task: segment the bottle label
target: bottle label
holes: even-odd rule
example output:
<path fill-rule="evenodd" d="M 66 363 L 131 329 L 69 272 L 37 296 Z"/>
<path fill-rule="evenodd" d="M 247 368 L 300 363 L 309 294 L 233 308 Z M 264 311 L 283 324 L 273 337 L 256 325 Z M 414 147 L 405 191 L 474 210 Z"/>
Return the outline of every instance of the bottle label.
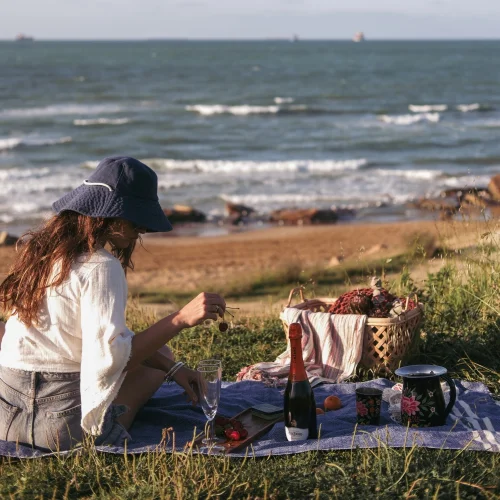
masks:
<path fill-rule="evenodd" d="M 287 440 L 289 441 L 293 441 L 304 440 L 308 438 L 309 430 L 308 428 L 302 429 L 303 428 L 291 427 L 285 427 L 285 431 Z"/>

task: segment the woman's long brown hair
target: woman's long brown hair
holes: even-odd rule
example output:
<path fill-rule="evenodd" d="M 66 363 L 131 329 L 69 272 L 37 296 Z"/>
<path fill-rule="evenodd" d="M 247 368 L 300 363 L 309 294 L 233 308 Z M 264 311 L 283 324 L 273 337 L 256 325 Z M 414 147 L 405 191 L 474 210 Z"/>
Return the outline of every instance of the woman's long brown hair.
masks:
<path fill-rule="evenodd" d="M 70 211 L 66 211 L 53 217 L 37 230 L 28 231 L 19 239 L 17 257 L 6 278 L 0 285 L 0 301 L 6 311 L 17 316 L 28 327 L 36 323 L 47 288 L 62 284 L 69 274 L 71 266 L 78 256 L 84 253 L 92 254 L 103 245 L 114 231 L 116 219 L 106 218 L 93 218 Z M 112 252 L 120 261 L 125 271 L 133 266 L 131 258 L 136 242 L 125 249 L 111 248 Z M 51 275 L 56 262 L 60 270 L 56 276 Z"/>

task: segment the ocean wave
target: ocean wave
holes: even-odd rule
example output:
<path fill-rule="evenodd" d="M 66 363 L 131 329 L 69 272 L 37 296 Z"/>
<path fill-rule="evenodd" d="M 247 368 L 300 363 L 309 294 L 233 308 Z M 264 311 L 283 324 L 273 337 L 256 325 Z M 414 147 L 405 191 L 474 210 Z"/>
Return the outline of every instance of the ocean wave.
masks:
<path fill-rule="evenodd" d="M 424 180 L 433 180 L 442 176 L 443 172 L 439 170 L 424 170 L 420 169 L 416 170 L 389 169 L 388 169 L 377 169 L 372 172 L 375 174 L 388 177 L 400 177 L 409 179 Z"/>
<path fill-rule="evenodd" d="M 51 173 L 51 169 L 48 167 L 41 168 L 37 168 L 25 169 L 18 168 L 0 169 L 0 179 L 4 184 L 8 179 L 9 181 L 22 180 L 32 178 L 38 178 L 47 175 Z"/>
<path fill-rule="evenodd" d="M 13 149 L 22 143 L 22 138 L 14 137 L 10 138 L 8 138 L 0 139 L 0 151 L 5 150 Z"/>
<path fill-rule="evenodd" d="M 72 142 L 72 136 L 63 136 L 65 137 L 55 138 L 31 137 L 26 137 L 22 142 L 23 145 L 31 147 L 38 146 L 47 146 L 52 145 L 63 144 Z"/>
<path fill-rule="evenodd" d="M 186 110 L 196 112 L 204 116 L 209 116 L 221 114 L 230 114 L 238 116 L 244 116 L 252 114 L 275 114 L 279 112 L 280 108 L 279 106 L 262 106 L 242 105 L 232 106 L 217 104 L 212 105 L 189 105 L 185 107 Z"/>
<path fill-rule="evenodd" d="M 73 125 L 78 126 L 92 126 L 113 125 L 121 125 L 126 124 L 130 122 L 130 118 L 119 118 L 115 119 L 107 118 L 99 118 L 95 119 L 77 119 L 73 120 Z"/>
<path fill-rule="evenodd" d="M 500 127 L 500 120 L 488 120 L 490 121 L 486 121 L 478 123 L 478 127 L 481 128 L 483 127 L 488 128 L 496 128 Z"/>
<path fill-rule="evenodd" d="M 385 123 L 405 126 L 414 124 L 420 122 L 425 121 L 433 123 L 439 122 L 440 118 L 440 113 L 422 113 L 420 114 L 416 114 L 396 115 L 392 116 L 388 115 L 379 115 L 379 119 Z"/>
<path fill-rule="evenodd" d="M 123 111 L 123 107 L 112 104 L 103 104 L 99 105 L 87 104 L 56 104 L 42 107 L 22 108 L 13 108 L 0 111 L 0 118 L 22 118 L 41 117 L 63 115 L 101 114 L 108 113 L 117 113 Z"/>
<path fill-rule="evenodd" d="M 474 103 L 472 104 L 460 104 L 456 106 L 457 110 L 461 111 L 462 112 L 467 112 L 476 111 L 481 109 L 481 105 L 478 103 Z"/>
<path fill-rule="evenodd" d="M 465 175 L 463 176 L 450 176 L 443 180 L 443 185 L 448 188 L 457 188 L 461 189 L 474 188 L 482 188 L 487 187 L 491 179 L 491 175 Z"/>
<path fill-rule="evenodd" d="M 294 102 L 295 99 L 290 97 L 275 97 L 274 100 L 275 103 L 278 104 L 290 103 Z"/>
<path fill-rule="evenodd" d="M 72 142 L 72 137 L 68 136 L 57 138 L 52 138 L 32 136 L 27 136 L 25 137 L 20 137 L 0 139 L 0 151 L 5 150 L 12 149 L 23 146 L 30 147 L 48 146 L 53 145 L 62 144 Z"/>
<path fill-rule="evenodd" d="M 286 207 L 316 208 L 320 206 L 325 207 L 326 204 L 332 209 L 360 209 L 380 206 L 383 204 L 397 204 L 406 202 L 413 199 L 412 195 L 408 195 L 400 194 L 396 196 L 372 194 L 368 194 L 361 199 L 354 199 L 348 194 L 337 192 L 318 194 L 304 194 L 296 193 L 260 194 L 228 195 L 222 194 L 219 198 L 226 202 L 245 205 L 251 207 L 259 207 L 259 211 L 265 213 L 275 209 Z"/>
<path fill-rule="evenodd" d="M 426 105 L 418 105 L 410 104 L 408 107 L 410 111 L 414 112 L 415 113 L 429 113 L 434 111 L 436 112 L 440 112 L 445 111 L 448 109 L 448 105 L 444 104 Z"/>
<path fill-rule="evenodd" d="M 6 195 L 18 195 L 23 196 L 35 194 L 40 201 L 43 197 L 42 193 L 50 193 L 50 198 L 58 198 L 57 194 L 53 197 L 54 192 L 61 193 L 65 191 L 69 191 L 81 183 L 83 179 L 74 171 L 69 171 L 55 170 L 48 167 L 41 168 L 30 168 L 24 169 L 20 168 L 0 169 L 0 180 L 2 188 L 0 195 L 0 199 Z"/>
<path fill-rule="evenodd" d="M 86 161 L 81 164 L 81 168 L 94 170 L 95 169 L 96 169 L 99 163 L 99 161 L 95 161 L 89 160 L 90 161 Z"/>
<path fill-rule="evenodd" d="M 335 160 L 299 160 L 277 161 L 264 161 L 260 162 L 254 161 L 207 160 L 178 160 L 172 159 L 152 158 L 143 161 L 154 169 L 173 171 L 194 171 L 214 173 L 224 173 L 228 174 L 239 173 L 264 172 L 336 172 L 350 170 L 356 170 L 368 165 L 368 160 L 363 158 L 359 159 Z M 87 169 L 89 166 L 90 162 L 86 162 Z"/>

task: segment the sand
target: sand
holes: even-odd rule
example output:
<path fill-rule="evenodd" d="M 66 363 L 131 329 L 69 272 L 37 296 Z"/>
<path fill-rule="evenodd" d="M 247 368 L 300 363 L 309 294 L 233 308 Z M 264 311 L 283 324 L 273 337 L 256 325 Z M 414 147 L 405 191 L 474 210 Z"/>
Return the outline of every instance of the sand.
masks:
<path fill-rule="evenodd" d="M 240 276 L 253 275 L 282 268 L 293 263 L 304 267 L 333 265 L 337 262 L 366 261 L 370 259 L 395 256 L 405 250 L 417 239 L 422 242 L 434 241 L 438 244 L 457 247 L 471 245 L 483 233 L 489 230 L 489 225 L 483 222 L 460 222 L 422 221 L 411 222 L 356 224 L 269 228 L 219 236 L 204 237 L 167 235 L 163 237 L 145 236 L 142 248 L 138 247 L 134 255 L 135 269 L 128 274 L 129 287 L 133 291 L 143 290 L 152 291 L 161 289 L 194 290 L 201 286 L 216 290 L 220 282 L 237 281 Z M 2 247 L 0 251 L 0 279 L 4 278 L 15 255 L 14 247 Z"/>

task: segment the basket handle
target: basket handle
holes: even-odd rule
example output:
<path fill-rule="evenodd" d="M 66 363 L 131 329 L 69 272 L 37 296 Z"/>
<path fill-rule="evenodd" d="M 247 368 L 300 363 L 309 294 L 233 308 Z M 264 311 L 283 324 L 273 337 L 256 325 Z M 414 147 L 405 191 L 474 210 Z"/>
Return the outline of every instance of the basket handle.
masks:
<path fill-rule="evenodd" d="M 293 296 L 298 292 L 300 296 L 301 302 L 305 302 L 304 292 L 303 294 L 304 287 L 302 286 L 298 286 L 300 287 L 293 288 L 290 292 L 287 305 L 285 306 L 286 308 L 290 307 L 292 300 Z"/>

